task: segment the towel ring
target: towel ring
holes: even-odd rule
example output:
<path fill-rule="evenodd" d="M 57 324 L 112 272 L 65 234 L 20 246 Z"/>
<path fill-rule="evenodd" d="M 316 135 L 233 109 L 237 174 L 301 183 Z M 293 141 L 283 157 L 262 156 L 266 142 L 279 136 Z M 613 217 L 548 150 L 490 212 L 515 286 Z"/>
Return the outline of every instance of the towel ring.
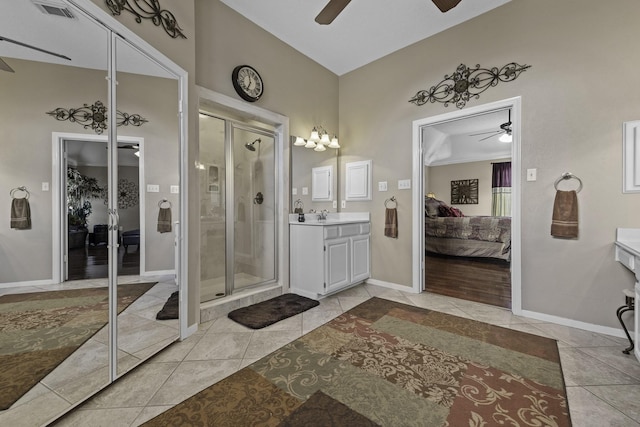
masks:
<path fill-rule="evenodd" d="M 20 186 L 22 187 L 17 187 L 12 189 L 10 192 L 10 197 L 15 198 L 20 198 L 29 199 L 30 194 L 26 187 L 24 186 Z M 23 192 L 26 194 L 22 197 L 17 197 L 14 195 L 18 192 Z"/>
<path fill-rule="evenodd" d="M 172 207 L 171 202 L 166 199 L 162 199 L 162 200 L 158 202 L 158 206 L 159 208 L 163 208 L 163 206 L 162 205 L 166 203 L 169 205 L 164 207 L 165 208 L 170 208 Z"/>
<path fill-rule="evenodd" d="M 391 208 L 396 208 L 397 206 L 397 202 L 395 196 L 393 196 L 389 199 L 386 199 L 384 203 L 386 208 L 390 208 L 388 204 L 390 202 L 394 203 L 394 206 Z"/>
<path fill-rule="evenodd" d="M 567 173 L 564 173 L 555 181 L 554 186 L 555 189 L 558 190 L 558 184 L 563 180 L 576 179 L 579 183 L 579 187 L 575 190 L 577 194 L 578 193 L 580 192 L 583 186 L 581 179 L 573 174 L 569 172 L 565 172 Z"/>

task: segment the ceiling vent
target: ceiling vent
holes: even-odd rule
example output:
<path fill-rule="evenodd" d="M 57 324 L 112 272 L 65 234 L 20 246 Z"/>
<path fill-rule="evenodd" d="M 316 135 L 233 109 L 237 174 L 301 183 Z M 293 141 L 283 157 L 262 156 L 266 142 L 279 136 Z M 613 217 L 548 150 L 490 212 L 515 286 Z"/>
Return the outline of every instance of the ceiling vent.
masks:
<path fill-rule="evenodd" d="M 45 14 L 50 15 L 57 16 L 74 19 L 75 17 L 71 9 L 66 6 L 67 5 L 52 2 L 36 0 L 32 0 L 32 2 L 39 10 Z"/>

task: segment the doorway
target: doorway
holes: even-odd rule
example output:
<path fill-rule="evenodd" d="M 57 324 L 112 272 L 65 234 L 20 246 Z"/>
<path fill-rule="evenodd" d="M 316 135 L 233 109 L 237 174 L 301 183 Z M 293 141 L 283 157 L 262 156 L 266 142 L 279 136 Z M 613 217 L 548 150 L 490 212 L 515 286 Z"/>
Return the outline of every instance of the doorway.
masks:
<path fill-rule="evenodd" d="M 200 172 L 201 262 L 201 303 L 230 295 L 239 290 L 277 282 L 276 211 L 277 191 L 275 167 L 276 163 L 276 131 L 266 125 L 258 126 L 204 112 L 200 113 L 200 158 L 198 167 Z"/>
<path fill-rule="evenodd" d="M 416 293 L 424 290 L 427 269 L 425 256 L 427 249 L 425 244 L 427 231 L 425 209 L 425 201 L 431 190 L 426 181 L 425 160 L 442 159 L 453 153 L 444 154 L 432 149 L 434 144 L 426 144 L 425 135 L 432 138 L 435 134 L 429 135 L 429 130 L 435 130 L 439 126 L 443 127 L 463 123 L 463 120 L 502 111 L 508 111 L 510 116 L 512 140 L 507 156 L 498 156 L 502 159 L 508 157 L 511 162 L 511 200 L 509 261 L 511 309 L 517 315 L 521 310 L 521 287 L 520 230 L 520 173 L 521 169 L 520 158 L 520 104 L 522 100 L 518 97 L 485 105 L 414 121 L 413 126 L 413 175 L 415 184 L 413 194 L 414 228 L 413 245 L 414 273 L 413 288 Z M 450 196 L 452 181 L 459 181 L 456 185 L 460 186 L 466 182 L 474 180 L 474 177 L 461 177 L 448 180 L 445 192 L 447 201 L 451 202 Z M 447 145 L 440 141 L 441 146 Z M 475 138 L 482 138 L 479 134 Z"/>
<path fill-rule="evenodd" d="M 107 164 L 107 136 L 65 133 L 53 133 L 54 173 L 53 198 L 59 201 L 58 223 L 61 237 L 55 245 L 55 264 L 54 279 L 57 283 L 74 280 L 106 278 L 109 270 L 108 233 L 110 219 L 106 203 L 108 187 Z M 144 161 L 144 137 L 118 136 L 119 161 L 118 166 L 119 224 L 118 228 L 117 269 L 119 276 L 145 275 L 145 235 Z M 69 193 L 70 189 L 69 182 L 79 178 L 84 182 L 93 182 L 93 196 L 79 197 L 85 219 L 79 219 L 75 208 L 71 208 Z M 127 248 L 123 243 L 123 236 L 136 235 L 135 239 L 127 239 Z M 75 186 L 71 184 L 71 191 L 76 191 Z"/>

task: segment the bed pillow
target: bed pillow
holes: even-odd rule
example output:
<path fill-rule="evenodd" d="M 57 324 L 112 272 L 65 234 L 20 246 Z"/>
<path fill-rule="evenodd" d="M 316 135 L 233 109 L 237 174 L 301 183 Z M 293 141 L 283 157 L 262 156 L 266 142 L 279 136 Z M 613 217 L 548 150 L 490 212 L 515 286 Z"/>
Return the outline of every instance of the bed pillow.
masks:
<path fill-rule="evenodd" d="M 454 207 L 444 204 L 440 206 L 439 206 L 438 210 L 439 212 L 439 216 L 444 217 L 464 217 L 464 215 L 461 211 L 461 210 Z"/>
<path fill-rule="evenodd" d="M 434 198 L 426 198 L 425 201 L 425 215 L 430 218 L 435 218 L 439 216 L 439 207 L 445 203 L 441 201 Z"/>

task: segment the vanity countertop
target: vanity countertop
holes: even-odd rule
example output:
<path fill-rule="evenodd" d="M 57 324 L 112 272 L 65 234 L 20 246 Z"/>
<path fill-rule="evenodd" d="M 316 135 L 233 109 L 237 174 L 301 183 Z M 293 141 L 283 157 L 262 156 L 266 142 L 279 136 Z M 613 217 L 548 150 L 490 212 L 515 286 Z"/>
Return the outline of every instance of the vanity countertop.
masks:
<path fill-rule="evenodd" d="M 324 226 L 335 225 L 352 223 L 369 222 L 370 220 L 370 214 L 367 212 L 349 212 L 347 213 L 329 213 L 326 220 L 321 220 L 317 219 L 317 213 L 305 213 L 305 222 L 298 222 L 298 214 L 289 214 L 289 225 Z"/>
<path fill-rule="evenodd" d="M 632 228 L 616 228 L 616 239 L 615 244 L 626 250 L 630 252 L 634 255 L 640 257 L 640 229 Z"/>

